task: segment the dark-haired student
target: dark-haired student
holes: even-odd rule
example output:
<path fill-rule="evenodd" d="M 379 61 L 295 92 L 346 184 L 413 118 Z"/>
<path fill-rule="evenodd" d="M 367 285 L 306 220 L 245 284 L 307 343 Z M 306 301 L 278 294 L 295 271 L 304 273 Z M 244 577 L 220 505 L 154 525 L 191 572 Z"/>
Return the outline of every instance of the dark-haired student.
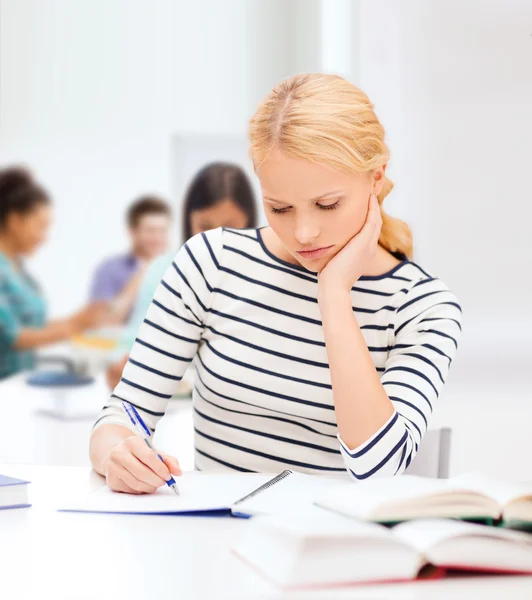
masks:
<path fill-rule="evenodd" d="M 33 178 L 29 172 L 20 168 L 7 168 L 0 171 L 0 380 L 20 371 L 33 368 L 35 364 L 35 350 L 46 345 L 67 339 L 73 335 L 100 325 L 108 318 L 108 307 L 106 303 L 93 303 L 69 318 L 48 322 L 46 316 L 46 304 L 40 286 L 24 267 L 24 259 L 33 254 L 45 242 L 52 217 L 52 207 L 49 195 Z"/>

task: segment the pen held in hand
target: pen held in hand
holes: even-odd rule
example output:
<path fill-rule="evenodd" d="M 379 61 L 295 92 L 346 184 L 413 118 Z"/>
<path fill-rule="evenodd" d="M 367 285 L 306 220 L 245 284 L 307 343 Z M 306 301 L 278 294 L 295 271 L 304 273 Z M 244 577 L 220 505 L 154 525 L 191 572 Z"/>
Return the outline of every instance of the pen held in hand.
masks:
<path fill-rule="evenodd" d="M 157 451 L 154 447 L 151 440 L 151 433 L 138 412 L 131 404 L 125 401 L 122 401 L 122 406 L 133 425 L 148 447 L 155 452 L 159 459 L 164 463 L 162 456 Z M 165 483 L 174 491 L 175 495 L 179 495 L 179 491 L 175 480 L 172 475 Z"/>

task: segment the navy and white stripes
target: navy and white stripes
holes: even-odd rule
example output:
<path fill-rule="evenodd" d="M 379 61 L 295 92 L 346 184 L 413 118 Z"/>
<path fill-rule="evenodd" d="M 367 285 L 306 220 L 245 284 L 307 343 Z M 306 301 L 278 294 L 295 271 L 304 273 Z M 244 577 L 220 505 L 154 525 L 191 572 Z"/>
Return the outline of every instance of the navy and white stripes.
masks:
<path fill-rule="evenodd" d="M 141 411 L 149 427 L 154 430 L 189 363 L 195 361 L 194 418 L 196 465 L 201 470 L 227 469 L 274 472 L 289 468 L 309 473 L 347 473 L 356 479 L 399 474 L 408 466 L 417 451 L 456 352 L 461 326 L 461 311 L 456 299 L 443 283 L 407 260 L 382 277 L 361 277 L 352 291 L 352 306 L 376 368 L 396 411 L 385 425 L 359 448 L 348 448 L 338 436 L 328 364 L 317 297 L 317 275 L 274 257 L 264 245 L 259 230 L 217 230 L 194 237 L 182 248 L 164 276 L 138 334 L 122 379 L 98 419 L 96 427 L 111 422 L 130 427 L 120 407 L 120 398 L 130 401 Z"/>

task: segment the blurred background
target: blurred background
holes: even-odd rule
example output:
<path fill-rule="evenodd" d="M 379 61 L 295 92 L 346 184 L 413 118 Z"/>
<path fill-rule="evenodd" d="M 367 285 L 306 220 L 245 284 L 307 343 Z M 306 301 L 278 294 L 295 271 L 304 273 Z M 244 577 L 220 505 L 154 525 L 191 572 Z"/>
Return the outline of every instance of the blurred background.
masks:
<path fill-rule="evenodd" d="M 25 164 L 49 191 L 54 203 L 54 224 L 48 242 L 27 265 L 43 287 L 52 318 L 72 313 L 88 301 L 91 278 L 104 259 L 125 251 L 129 244 L 124 215 L 133 200 L 146 193 L 166 199 L 173 211 L 172 248 L 181 241 L 182 203 L 188 184 L 199 168 L 212 161 L 237 162 L 248 174 L 259 202 L 259 190 L 247 157 L 246 126 L 258 103 L 278 80 L 299 72 L 321 71 L 341 74 L 367 92 L 386 131 L 392 156 L 388 172 L 396 187 L 386 202 L 389 212 L 406 220 L 413 228 L 416 262 L 443 279 L 458 296 L 464 309 L 464 331 L 459 352 L 433 425 L 449 425 L 453 428 L 452 473 L 481 468 L 499 474 L 522 474 L 531 451 L 532 397 L 528 376 L 532 363 L 532 256 L 530 174 L 532 127 L 532 2 L 528 0 L 159 0 L 0 0 L 0 167 Z M 27 439 L 45 436 L 41 446 L 33 445 L 27 460 L 70 464 L 85 461 L 89 419 L 73 431 L 68 452 L 61 446 L 47 453 L 49 439 L 67 434 L 63 420 L 35 426 L 28 389 L 10 379 L 0 383 L 0 406 L 19 411 L 19 427 L 34 432 Z M 188 405 L 182 402 L 161 433 L 169 450 L 191 453 L 192 434 L 187 425 Z M 99 407 L 105 402 L 103 376 L 99 373 L 101 388 L 84 391 Z M 12 447 L 5 438 L 0 444 L 0 462 L 9 460 Z M 259 209 L 259 224 L 266 222 Z"/>

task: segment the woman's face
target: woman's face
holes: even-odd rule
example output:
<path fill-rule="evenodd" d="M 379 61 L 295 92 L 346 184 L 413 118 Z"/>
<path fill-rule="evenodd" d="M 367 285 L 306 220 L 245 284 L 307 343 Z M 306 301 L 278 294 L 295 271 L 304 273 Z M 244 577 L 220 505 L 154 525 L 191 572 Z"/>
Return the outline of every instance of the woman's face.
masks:
<path fill-rule="evenodd" d="M 235 229 L 245 228 L 249 226 L 247 215 L 235 202 L 232 198 L 224 198 L 211 207 L 192 211 L 190 215 L 191 232 L 193 236 L 206 231 L 220 227 L 237 228 Z"/>
<path fill-rule="evenodd" d="M 8 217 L 7 228 L 8 234 L 11 238 L 18 253 L 22 255 L 31 255 L 47 240 L 48 232 L 51 224 L 52 214 L 52 210 L 50 206 L 43 204 L 37 206 L 28 213 L 13 213 Z"/>
<path fill-rule="evenodd" d="M 265 211 L 270 226 L 279 239 L 287 253 L 286 259 L 290 262 L 297 263 L 311 271 L 320 272 L 325 266 L 362 228 L 366 219 L 370 195 L 379 193 L 384 179 L 384 167 L 369 173 L 349 174 L 305 160 L 289 157 L 280 152 L 273 152 L 262 164 L 258 173 L 261 186 Z"/>

